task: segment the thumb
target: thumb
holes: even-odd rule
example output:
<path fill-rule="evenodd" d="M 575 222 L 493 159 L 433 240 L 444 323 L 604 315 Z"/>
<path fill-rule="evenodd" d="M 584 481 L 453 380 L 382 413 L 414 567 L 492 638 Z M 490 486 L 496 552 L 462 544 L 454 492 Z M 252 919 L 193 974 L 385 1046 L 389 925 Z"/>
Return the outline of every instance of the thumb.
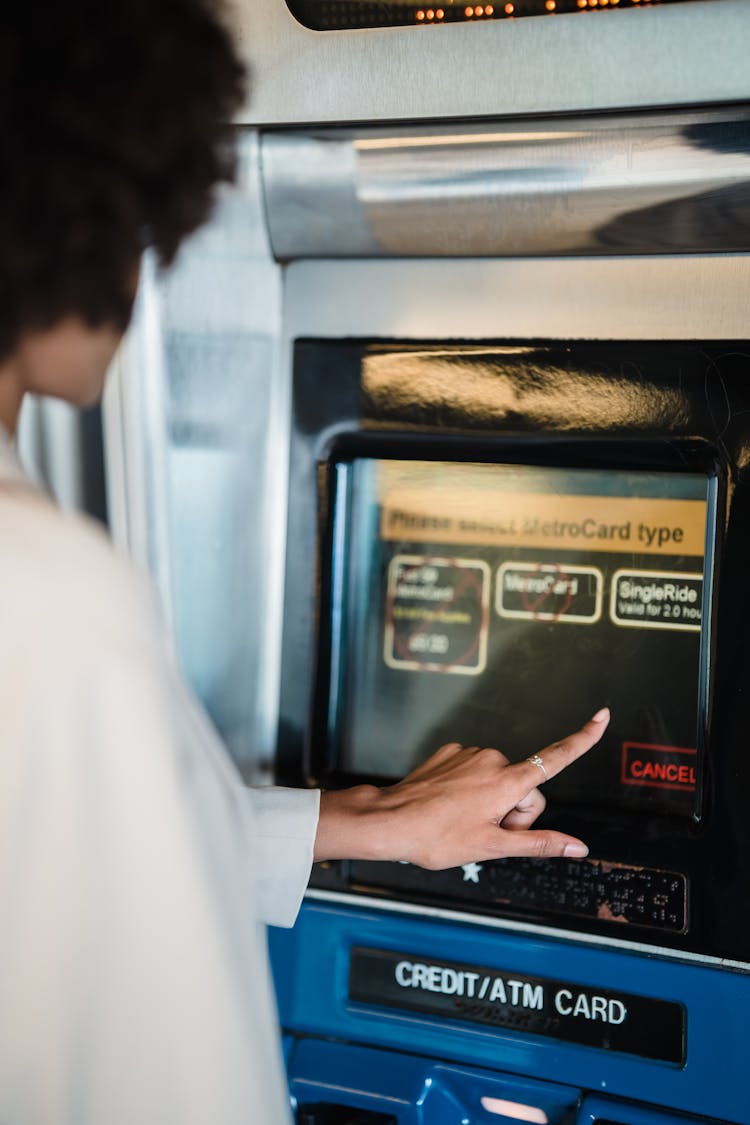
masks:
<path fill-rule="evenodd" d="M 522 857 L 539 858 L 561 857 L 574 858 L 583 858 L 588 855 L 588 847 L 581 840 L 562 833 L 549 830 L 519 831 L 507 831 L 503 829 L 497 829 L 491 846 L 493 850 L 492 858 Z"/>

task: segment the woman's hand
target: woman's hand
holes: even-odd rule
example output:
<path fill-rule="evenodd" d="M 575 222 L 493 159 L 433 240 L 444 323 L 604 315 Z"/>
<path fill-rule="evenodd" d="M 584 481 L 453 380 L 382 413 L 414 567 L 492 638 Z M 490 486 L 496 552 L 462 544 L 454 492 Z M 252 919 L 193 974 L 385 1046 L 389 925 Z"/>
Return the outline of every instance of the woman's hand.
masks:
<path fill-rule="evenodd" d="M 511 765 L 499 750 L 446 744 L 398 784 L 383 788 L 364 786 L 322 794 L 320 819 L 315 844 L 315 861 L 342 858 L 406 861 L 434 871 L 467 863 L 511 856 L 549 857 L 554 856 L 584 857 L 589 850 L 582 841 L 558 832 L 530 829 L 546 805 L 538 786 L 556 775 L 598 743 L 610 719 L 606 707 L 576 732 L 546 748 L 532 758 Z"/>

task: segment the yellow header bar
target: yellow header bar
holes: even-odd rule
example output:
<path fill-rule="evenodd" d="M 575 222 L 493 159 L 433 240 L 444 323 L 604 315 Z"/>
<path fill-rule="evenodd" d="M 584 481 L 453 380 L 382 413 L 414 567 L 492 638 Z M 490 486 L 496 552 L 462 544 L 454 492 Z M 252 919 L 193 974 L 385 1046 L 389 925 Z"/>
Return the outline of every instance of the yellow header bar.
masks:
<path fill-rule="evenodd" d="M 448 544 L 546 548 L 632 554 L 704 556 L 707 503 L 701 500 L 573 495 L 512 491 L 396 486 L 383 489 L 381 497 L 381 536 L 383 540 Z"/>

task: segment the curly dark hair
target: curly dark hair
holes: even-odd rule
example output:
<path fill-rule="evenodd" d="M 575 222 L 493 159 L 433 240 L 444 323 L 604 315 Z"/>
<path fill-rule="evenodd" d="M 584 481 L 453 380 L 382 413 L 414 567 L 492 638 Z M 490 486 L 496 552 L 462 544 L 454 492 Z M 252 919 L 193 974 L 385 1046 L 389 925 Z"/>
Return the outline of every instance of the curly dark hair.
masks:
<path fill-rule="evenodd" d="M 107 323 L 123 329 L 129 320 L 136 267 L 144 245 L 154 246 L 163 265 L 172 262 L 181 240 L 209 215 L 217 183 L 231 178 L 235 168 L 230 123 L 244 95 L 244 72 L 215 2 L 202 0 L 19 0 L 4 5 L 0 26 L 0 356 L 5 359 L 26 331 L 48 328 L 68 315 L 77 315 L 94 328 Z"/>

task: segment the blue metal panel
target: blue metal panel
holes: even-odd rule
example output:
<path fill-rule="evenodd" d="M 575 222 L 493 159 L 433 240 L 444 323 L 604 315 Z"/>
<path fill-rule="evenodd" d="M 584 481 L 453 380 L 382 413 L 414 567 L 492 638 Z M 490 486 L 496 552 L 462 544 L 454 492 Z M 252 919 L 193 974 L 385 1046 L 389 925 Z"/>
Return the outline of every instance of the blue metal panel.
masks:
<path fill-rule="evenodd" d="M 481 1099 L 513 1103 L 545 1115 L 551 1124 L 561 1121 L 575 1111 L 579 1092 L 574 1088 L 538 1082 L 478 1069 L 467 1069 L 438 1063 L 416 1056 L 398 1055 L 370 1049 L 303 1039 L 297 1046 L 289 1064 L 291 1090 L 299 1106 L 323 1101 L 343 1104 L 352 1108 L 394 1115 L 400 1125 L 460 1125 L 463 1121 L 475 1125 L 498 1125 L 499 1114 L 483 1107 Z"/>
<path fill-rule="evenodd" d="M 644 953 L 609 949 L 575 941 L 399 915 L 350 906 L 330 906 L 306 902 L 294 931 L 272 931 L 271 952 L 278 989 L 281 1022 L 287 1032 L 325 1037 L 496 1070 L 586 1090 L 684 1112 L 750 1125 L 750 1108 L 746 1094 L 745 1008 L 750 1004 L 750 975 Z M 683 1067 L 515 1032 L 351 1002 L 348 998 L 349 950 L 354 944 L 436 958 L 454 959 L 511 972 L 568 980 L 590 988 L 623 989 L 635 994 L 681 1003 L 687 1008 L 687 1056 Z"/>
<path fill-rule="evenodd" d="M 576 1120 L 576 1125 L 595 1125 L 598 1121 L 621 1122 L 625 1125 L 676 1125 L 684 1124 L 688 1119 L 665 1114 L 648 1107 L 640 1106 L 632 1102 L 621 1102 L 593 1095 L 584 1098 Z"/>

